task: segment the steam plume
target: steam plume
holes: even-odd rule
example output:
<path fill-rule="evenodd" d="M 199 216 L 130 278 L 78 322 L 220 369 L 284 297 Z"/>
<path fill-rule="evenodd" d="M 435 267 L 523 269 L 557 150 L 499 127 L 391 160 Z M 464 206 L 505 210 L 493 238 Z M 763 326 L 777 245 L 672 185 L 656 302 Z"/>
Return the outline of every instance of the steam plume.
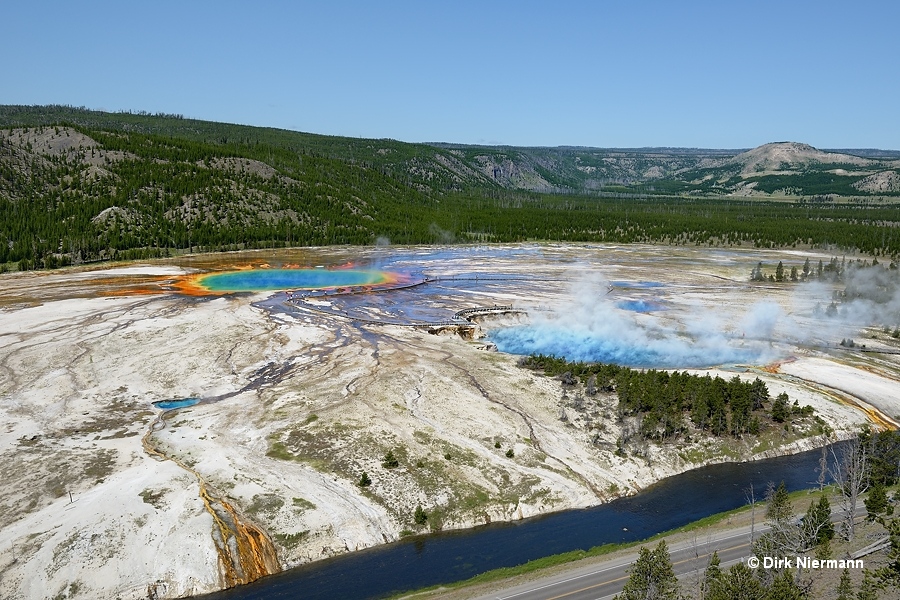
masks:
<path fill-rule="evenodd" d="M 491 332 L 490 337 L 501 351 L 517 354 L 538 354 L 553 355 L 577 361 L 615 363 L 629 366 L 674 368 L 705 367 L 723 364 L 764 364 L 776 358 L 777 354 L 768 341 L 784 316 L 780 307 L 771 301 L 752 305 L 742 319 L 742 331 L 728 331 L 726 325 L 711 317 L 708 309 L 688 316 L 678 325 L 651 315 L 640 315 L 617 309 L 615 300 L 606 295 L 607 285 L 603 280 L 580 281 L 570 300 L 551 312 L 531 311 L 531 322 L 527 325 L 505 328 Z"/>

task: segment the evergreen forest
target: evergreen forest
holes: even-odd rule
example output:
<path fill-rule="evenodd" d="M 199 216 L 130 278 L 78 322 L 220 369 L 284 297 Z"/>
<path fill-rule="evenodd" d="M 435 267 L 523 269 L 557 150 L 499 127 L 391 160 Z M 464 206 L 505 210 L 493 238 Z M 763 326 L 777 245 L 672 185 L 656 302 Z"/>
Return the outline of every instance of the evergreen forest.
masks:
<path fill-rule="evenodd" d="M 101 112 L 62 106 L 38 107 L 0 106 L 0 266 L 3 270 L 45 268 L 103 260 L 159 257 L 178 253 L 339 244 L 368 245 L 384 240 L 400 244 L 548 241 L 682 244 L 687 245 L 766 247 L 820 247 L 894 258 L 900 253 L 900 197 L 869 198 L 862 192 L 834 200 L 849 189 L 846 179 L 825 198 L 818 178 L 814 195 L 798 195 L 792 201 L 724 196 L 684 182 L 645 181 L 624 170 L 663 165 L 675 172 L 723 151 L 636 152 L 625 159 L 602 159 L 600 150 L 468 147 L 345 138 L 185 119 L 178 115 Z M 602 179 L 597 174 L 604 164 L 613 165 Z"/>
<path fill-rule="evenodd" d="M 520 367 L 541 371 L 546 375 L 559 377 L 564 385 L 582 384 L 589 397 L 601 392 L 613 393 L 617 396 L 620 416 L 640 416 L 640 435 L 647 439 L 665 441 L 689 435 L 692 428 L 716 436 L 740 436 L 744 434 L 757 435 L 769 426 L 789 428 L 807 418 L 813 418 L 813 407 L 792 403 L 785 392 L 772 399 L 765 383 L 757 378 L 751 382 L 742 381 L 737 375 L 728 381 L 720 377 L 702 376 L 677 371 L 671 372 L 653 369 L 641 370 L 612 364 L 572 362 L 553 356 L 534 355 L 521 359 Z"/>

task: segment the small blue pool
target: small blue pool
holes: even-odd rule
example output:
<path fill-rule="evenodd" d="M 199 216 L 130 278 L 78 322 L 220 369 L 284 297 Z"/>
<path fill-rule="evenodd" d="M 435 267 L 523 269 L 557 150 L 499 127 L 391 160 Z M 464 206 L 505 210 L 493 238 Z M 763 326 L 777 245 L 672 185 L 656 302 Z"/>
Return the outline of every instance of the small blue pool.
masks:
<path fill-rule="evenodd" d="M 612 287 L 623 288 L 636 288 L 641 289 L 662 287 L 665 285 L 659 282 L 645 281 L 610 281 L 609 283 Z"/>
<path fill-rule="evenodd" d="M 661 310 L 665 310 L 665 305 L 661 302 L 650 300 L 624 300 L 616 303 L 616 306 L 621 309 L 641 313 L 647 313 Z"/>
<path fill-rule="evenodd" d="M 192 406 L 200 402 L 200 398 L 185 398 L 183 399 L 178 399 L 159 401 L 153 403 L 155 407 L 165 410 L 188 407 L 188 406 Z"/>

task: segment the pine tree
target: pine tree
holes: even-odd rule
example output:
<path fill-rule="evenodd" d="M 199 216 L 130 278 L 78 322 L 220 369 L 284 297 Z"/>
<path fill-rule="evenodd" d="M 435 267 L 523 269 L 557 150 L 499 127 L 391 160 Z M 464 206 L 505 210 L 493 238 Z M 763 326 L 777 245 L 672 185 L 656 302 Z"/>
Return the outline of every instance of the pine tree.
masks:
<path fill-rule="evenodd" d="M 786 569 L 776 577 L 770 586 L 766 595 L 766 600 L 804 600 L 806 595 L 797 584 L 792 570 Z"/>
<path fill-rule="evenodd" d="M 709 598 L 715 596 L 720 590 L 723 583 L 724 575 L 720 567 L 720 559 L 716 550 L 710 557 L 708 565 L 706 570 L 702 587 L 704 597 Z"/>
<path fill-rule="evenodd" d="M 831 520 L 831 512 L 830 503 L 824 493 L 816 504 L 811 504 L 804 521 L 804 526 L 814 538 L 812 541 L 816 544 L 822 544 L 833 539 L 835 533 L 834 526 Z"/>
<path fill-rule="evenodd" d="M 769 392 L 765 383 L 757 377 L 751 384 L 750 393 L 753 404 L 753 410 L 758 410 L 762 408 L 764 403 L 769 400 Z"/>
<path fill-rule="evenodd" d="M 878 596 L 878 589 L 877 582 L 868 570 L 864 570 L 863 580 L 857 593 L 857 600 L 877 600 Z"/>
<path fill-rule="evenodd" d="M 900 518 L 895 518 L 888 522 L 887 527 L 889 533 L 890 545 L 887 555 L 888 563 L 876 572 L 878 577 L 883 583 L 895 588 L 900 589 Z"/>
<path fill-rule="evenodd" d="M 762 273 L 762 263 L 759 261 L 755 268 L 751 270 L 751 281 L 763 281 L 764 277 Z"/>
<path fill-rule="evenodd" d="M 842 572 L 837 590 L 838 595 L 836 600 L 853 600 L 853 587 L 849 571 L 846 567 Z"/>
<path fill-rule="evenodd" d="M 772 406 L 772 416 L 773 420 L 780 423 L 785 421 L 790 414 L 789 399 L 788 395 L 783 392 L 777 396 Z"/>
<path fill-rule="evenodd" d="M 366 487 L 371 485 L 372 481 L 365 471 L 362 474 L 358 484 L 361 487 Z"/>
<path fill-rule="evenodd" d="M 823 560 L 827 560 L 831 558 L 833 553 L 830 540 L 827 539 L 817 545 L 815 549 L 814 556 L 816 559 Z"/>
<path fill-rule="evenodd" d="M 775 280 L 779 282 L 784 281 L 784 267 L 782 261 L 779 262 L 776 268 L 775 275 Z"/>
<path fill-rule="evenodd" d="M 428 516 L 424 510 L 421 505 L 417 505 L 414 515 L 414 520 L 417 525 L 423 525 L 427 522 Z"/>
<path fill-rule="evenodd" d="M 395 468 L 399 466 L 399 461 L 390 449 L 383 458 L 382 465 L 385 468 L 391 469 Z"/>
<path fill-rule="evenodd" d="M 766 494 L 766 517 L 772 524 L 780 524 L 787 523 L 790 519 L 792 515 L 792 509 L 789 496 L 783 481 L 776 487 L 772 484 L 770 484 Z"/>
<path fill-rule="evenodd" d="M 620 595 L 615 596 L 619 600 L 676 600 L 680 598 L 678 581 L 676 577 L 665 541 L 661 541 L 657 547 L 651 551 L 645 547 L 641 547 L 638 559 L 631 567 L 628 581 L 626 582 Z"/>
<path fill-rule="evenodd" d="M 886 492 L 883 484 L 879 481 L 875 481 L 869 492 L 868 496 L 864 501 L 867 511 L 867 517 L 869 521 L 874 521 L 877 516 L 885 512 L 889 506 Z"/>
<path fill-rule="evenodd" d="M 747 600 L 765 600 L 767 596 L 766 590 L 749 567 L 742 563 L 737 563 L 722 577 L 721 584 L 710 591 L 704 600 L 732 600 L 736 599 Z"/>

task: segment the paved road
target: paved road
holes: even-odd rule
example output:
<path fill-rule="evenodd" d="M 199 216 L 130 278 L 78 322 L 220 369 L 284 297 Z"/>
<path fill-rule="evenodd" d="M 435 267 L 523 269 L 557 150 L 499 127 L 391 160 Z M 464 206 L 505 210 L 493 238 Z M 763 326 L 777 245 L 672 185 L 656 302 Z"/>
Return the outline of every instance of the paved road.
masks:
<path fill-rule="evenodd" d="M 480 597 L 476 600 L 608 600 L 621 591 L 629 576 L 628 570 L 638 557 L 637 551 L 603 563 L 570 570 L 563 574 L 544 578 Z M 669 547 L 670 556 L 677 576 L 683 580 L 701 572 L 705 569 L 712 553 L 717 550 L 723 569 L 748 557 L 751 553 L 751 528 L 747 526 L 706 535 L 701 531 L 697 532 L 697 538 L 673 544 Z M 769 530 L 768 526 L 757 524 L 752 537 L 758 537 Z M 856 511 L 857 518 L 867 513 L 861 502 Z M 840 519 L 838 508 L 832 510 L 832 521 Z M 647 542 L 645 546 L 652 549 L 658 542 Z"/>
<path fill-rule="evenodd" d="M 621 591 L 628 578 L 628 569 L 638 557 L 638 551 L 625 556 L 597 565 L 570 571 L 562 575 L 542 579 L 482 597 L 478 600 L 595 600 L 612 596 Z M 717 550 L 721 561 L 725 567 L 750 555 L 750 527 L 743 527 L 713 535 L 675 544 L 670 547 L 670 554 L 677 576 L 687 576 L 706 568 L 710 555 Z M 757 525 L 754 535 L 758 537 L 766 528 Z M 652 548 L 656 543 L 647 543 L 647 547 Z"/>

